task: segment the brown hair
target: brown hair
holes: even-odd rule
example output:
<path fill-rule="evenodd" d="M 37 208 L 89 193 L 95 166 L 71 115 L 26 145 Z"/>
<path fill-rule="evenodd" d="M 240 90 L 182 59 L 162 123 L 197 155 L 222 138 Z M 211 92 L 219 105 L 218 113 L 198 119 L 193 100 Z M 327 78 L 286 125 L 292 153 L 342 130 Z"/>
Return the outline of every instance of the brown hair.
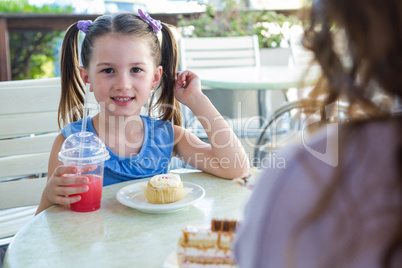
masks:
<path fill-rule="evenodd" d="M 321 67 L 323 75 L 311 95 L 314 99 L 324 98 L 326 105 L 342 100 L 349 104 L 349 123 L 341 129 L 340 139 L 345 139 L 358 127 L 362 124 L 376 120 L 394 120 L 402 131 L 402 119 L 392 118 L 391 110 L 395 100 L 402 97 L 402 55 L 401 51 L 402 43 L 402 0 L 319 0 L 313 2 L 306 12 L 305 32 L 302 44 L 308 49 L 314 52 L 315 59 Z M 321 194 L 313 209 L 298 224 L 294 231 L 296 237 L 311 224 L 325 214 L 325 210 L 329 207 L 337 189 L 345 180 L 343 175 L 348 163 L 341 162 L 343 149 L 341 145 L 340 151 L 339 164 L 332 179 L 325 190 Z M 381 267 L 393 267 L 402 249 L 402 211 L 399 211 L 397 226 L 390 226 L 390 230 L 394 230 L 392 238 L 384 248 L 381 263 Z M 402 198 L 402 137 L 395 146 L 395 166 L 397 170 L 396 185 Z M 337 50 L 336 36 L 342 33 L 345 37 L 345 49 L 341 51 Z M 374 102 L 373 97 L 377 95 L 385 96 L 390 101 Z M 364 119 L 355 117 L 359 114 L 364 114 Z"/>
<path fill-rule="evenodd" d="M 154 62 L 155 66 L 161 65 L 163 69 L 162 77 L 158 87 L 152 92 L 149 114 L 151 115 L 152 111 L 157 111 L 161 120 L 173 120 L 174 124 L 181 125 L 182 120 L 180 106 L 179 102 L 174 98 L 175 80 L 178 63 L 178 50 L 176 40 L 168 25 L 162 23 L 162 43 L 160 44 L 157 35 L 149 24 L 139 16 L 131 13 L 119 13 L 114 15 L 104 15 L 97 18 L 87 29 L 81 48 L 81 58 L 83 66 L 87 69 L 91 58 L 93 45 L 96 39 L 102 36 L 112 33 L 119 33 L 125 35 L 132 35 L 148 42 Z M 83 108 L 85 89 L 79 73 L 79 61 L 78 42 L 79 30 L 76 22 L 68 28 L 63 41 L 61 52 L 61 76 L 62 90 L 58 113 L 58 122 L 60 128 L 70 122 L 76 121 L 83 117 Z"/>

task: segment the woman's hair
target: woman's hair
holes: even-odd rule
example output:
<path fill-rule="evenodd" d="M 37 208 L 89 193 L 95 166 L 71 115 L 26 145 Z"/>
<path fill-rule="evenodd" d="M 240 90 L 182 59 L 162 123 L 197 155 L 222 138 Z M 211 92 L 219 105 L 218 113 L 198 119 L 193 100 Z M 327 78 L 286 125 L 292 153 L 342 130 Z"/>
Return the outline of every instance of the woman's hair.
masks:
<path fill-rule="evenodd" d="M 314 99 L 323 98 L 326 106 L 339 101 L 348 102 L 350 123 L 340 130 L 340 144 L 362 124 L 376 120 L 391 120 L 396 122 L 402 131 L 402 119 L 392 118 L 391 111 L 396 99 L 402 98 L 402 0 L 315 0 L 307 10 L 303 45 L 314 53 L 316 62 L 322 67 L 322 75 L 311 95 Z M 333 177 L 313 208 L 297 226 L 294 233 L 296 237 L 311 224 L 325 214 L 326 209 L 330 206 L 336 191 L 345 180 L 344 176 L 347 165 L 342 157 L 344 149 L 341 145 L 338 166 Z M 390 226 L 389 230 L 394 230 L 392 238 L 384 248 L 382 254 L 381 267 L 392 267 L 402 250 L 402 211 L 399 211 L 397 226 Z M 397 170 L 395 178 L 399 193 L 402 198 L 402 136 L 395 146 L 395 166 L 389 167 Z M 343 36 L 344 42 L 343 50 L 339 49 L 339 36 Z M 376 96 L 386 96 L 379 102 L 374 101 Z M 364 119 L 358 120 L 356 114 L 364 115 Z"/>
<path fill-rule="evenodd" d="M 176 72 L 178 64 L 178 50 L 176 40 L 168 25 L 162 23 L 162 40 L 161 44 L 152 26 L 139 16 L 131 13 L 120 13 L 113 15 L 104 15 L 97 18 L 87 29 L 81 48 L 81 60 L 84 67 L 88 68 L 95 40 L 100 37 L 113 33 L 118 33 L 124 35 L 140 38 L 148 43 L 155 66 L 163 66 L 163 73 L 159 85 L 152 93 L 149 111 L 149 114 L 156 110 L 161 120 L 173 120 L 174 124 L 181 125 L 181 112 L 179 102 L 175 99 L 174 94 Z M 58 113 L 58 117 L 59 127 L 64 126 L 68 123 L 76 121 L 83 117 L 83 108 L 85 89 L 79 73 L 79 55 L 78 42 L 79 30 L 76 22 L 68 28 L 63 41 L 61 53 L 61 76 L 62 90 Z"/>
<path fill-rule="evenodd" d="M 306 25 L 303 44 L 306 48 L 314 52 L 316 61 L 322 66 L 323 76 L 313 93 L 315 98 L 324 93 L 328 105 L 337 100 L 347 101 L 350 105 L 350 114 L 361 109 L 367 116 L 389 115 L 390 108 L 389 103 L 375 103 L 372 98 L 380 93 L 393 98 L 402 98 L 402 76 L 398 74 L 402 71 L 402 54 L 400 49 L 402 45 L 402 2 L 397 0 L 386 0 L 382 1 L 370 0 L 316 0 L 309 11 L 309 19 Z M 339 51 L 339 40 L 342 35 L 345 42 L 343 51 Z"/>

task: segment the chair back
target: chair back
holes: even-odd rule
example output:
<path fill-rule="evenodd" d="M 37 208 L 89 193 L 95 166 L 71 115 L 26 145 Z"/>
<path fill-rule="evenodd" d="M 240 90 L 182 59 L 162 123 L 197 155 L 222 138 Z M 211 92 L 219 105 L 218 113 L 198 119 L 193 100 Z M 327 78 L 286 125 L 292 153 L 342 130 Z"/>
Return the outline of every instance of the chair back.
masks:
<path fill-rule="evenodd" d="M 238 37 L 209 37 L 187 38 L 182 38 L 179 40 L 180 58 L 180 66 L 181 70 L 188 69 L 194 70 L 215 67 L 213 68 L 229 67 L 260 66 L 260 61 L 258 40 L 258 36 L 240 36 Z"/>
<path fill-rule="evenodd" d="M 36 207 L 31 207 L 38 205 L 47 180 L 48 164 L 49 157 L 53 142 L 59 131 L 57 120 L 58 109 L 61 93 L 61 86 L 60 77 L 54 78 L 0 82 L 0 202 L 0 238 L 15 234 L 18 229 L 34 214 Z M 93 96 L 90 101 L 93 102 Z"/>

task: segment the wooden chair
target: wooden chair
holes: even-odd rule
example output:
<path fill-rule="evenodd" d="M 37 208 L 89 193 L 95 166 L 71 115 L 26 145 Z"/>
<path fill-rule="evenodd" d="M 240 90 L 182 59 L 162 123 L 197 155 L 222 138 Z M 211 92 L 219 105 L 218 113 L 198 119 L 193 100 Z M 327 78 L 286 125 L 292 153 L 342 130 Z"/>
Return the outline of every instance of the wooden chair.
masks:
<path fill-rule="evenodd" d="M 48 160 L 53 142 L 59 131 L 57 120 L 57 114 L 61 92 L 60 77 L 55 78 L 26 80 L 18 81 L 0 82 L 0 202 L 0 244 L 7 244 L 18 230 L 29 220 L 33 217 L 45 186 L 47 179 Z M 91 103 L 95 100 L 91 96 Z"/>

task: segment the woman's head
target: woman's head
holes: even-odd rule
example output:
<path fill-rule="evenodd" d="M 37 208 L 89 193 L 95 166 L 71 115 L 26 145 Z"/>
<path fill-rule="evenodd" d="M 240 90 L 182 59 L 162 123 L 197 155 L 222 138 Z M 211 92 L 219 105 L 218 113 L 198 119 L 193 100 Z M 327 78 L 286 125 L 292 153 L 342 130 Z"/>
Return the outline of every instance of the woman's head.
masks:
<path fill-rule="evenodd" d="M 167 25 L 162 24 L 161 34 L 158 35 L 152 25 L 146 20 L 137 15 L 130 13 L 121 13 L 113 15 L 106 15 L 99 17 L 91 24 L 86 26 L 85 37 L 82 43 L 81 52 L 81 59 L 83 68 L 88 69 L 94 56 L 94 50 L 96 42 L 107 36 L 120 36 L 133 38 L 142 42 L 148 47 L 154 68 L 158 66 L 162 66 L 163 72 L 159 85 L 153 92 L 156 95 L 151 98 L 151 109 L 158 110 L 161 119 L 170 121 L 173 117 L 175 124 L 181 124 L 180 107 L 174 97 L 174 81 L 176 73 L 178 60 L 177 51 L 177 44 L 172 32 Z M 78 37 L 79 29 L 76 22 L 67 31 L 63 43 L 61 54 L 61 64 L 62 94 L 59 109 L 59 126 L 61 121 L 65 124 L 69 122 L 75 121 L 82 117 L 82 106 L 84 99 L 83 93 L 84 91 L 83 82 L 80 78 L 78 70 L 79 63 L 78 50 Z M 154 103 L 156 96 L 158 96 L 156 103 Z"/>
<path fill-rule="evenodd" d="M 314 52 L 317 60 L 322 67 L 326 82 L 322 83 L 327 89 L 329 104 L 339 98 L 344 98 L 352 103 L 357 105 L 374 115 L 380 113 L 383 104 L 377 105 L 371 102 L 373 95 L 379 92 L 388 94 L 392 97 L 397 96 L 402 97 L 402 78 L 399 74 L 402 70 L 402 54 L 400 50 L 402 46 L 402 1 L 396 0 L 315 0 L 313 2 L 304 40 L 305 46 Z M 344 34 L 346 51 L 341 52 L 337 51 L 336 37 Z"/>

